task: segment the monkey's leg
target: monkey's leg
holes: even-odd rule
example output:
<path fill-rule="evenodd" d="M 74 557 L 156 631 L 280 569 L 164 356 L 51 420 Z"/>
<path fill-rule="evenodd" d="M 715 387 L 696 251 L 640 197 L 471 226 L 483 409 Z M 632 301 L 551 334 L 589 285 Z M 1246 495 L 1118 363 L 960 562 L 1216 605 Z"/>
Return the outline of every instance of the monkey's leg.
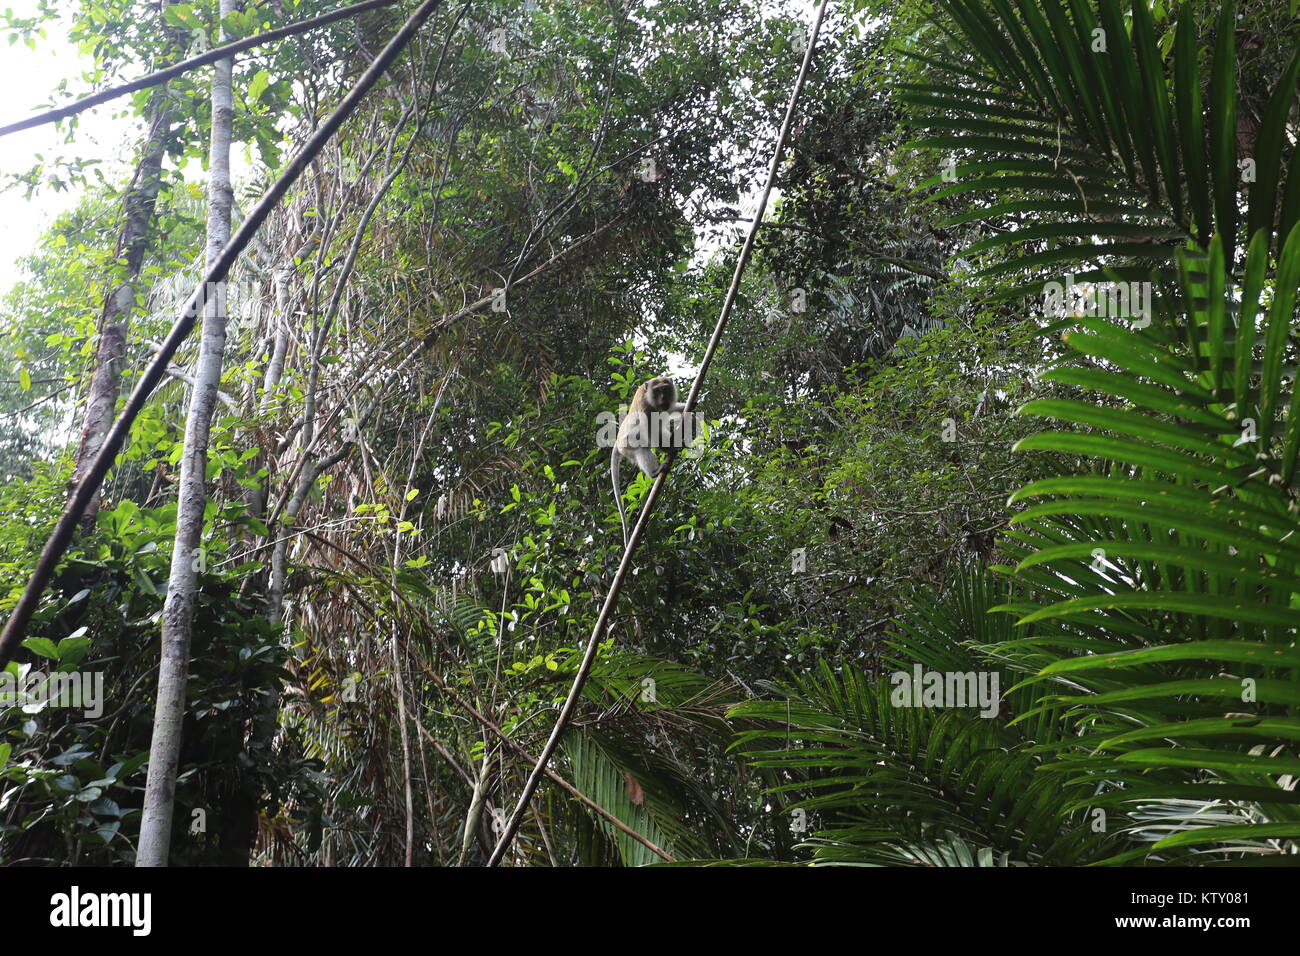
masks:
<path fill-rule="evenodd" d="M 628 448 L 628 456 L 644 474 L 651 478 L 656 477 L 660 469 L 660 461 L 649 448 L 639 447 Z"/>

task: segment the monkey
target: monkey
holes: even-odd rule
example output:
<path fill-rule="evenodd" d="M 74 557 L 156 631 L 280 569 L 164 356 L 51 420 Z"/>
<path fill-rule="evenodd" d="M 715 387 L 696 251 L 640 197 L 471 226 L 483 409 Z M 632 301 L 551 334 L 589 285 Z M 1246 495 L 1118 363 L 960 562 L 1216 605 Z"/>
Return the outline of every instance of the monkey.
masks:
<path fill-rule="evenodd" d="M 620 455 L 635 463 L 648 478 L 655 478 L 662 469 L 662 463 L 651 449 L 673 446 L 674 431 L 681 428 L 685 404 L 677 402 L 677 389 L 672 380 L 665 376 L 658 376 L 647 381 L 636 390 L 627 413 L 621 421 L 611 453 L 611 469 L 613 488 L 622 526 L 625 547 L 628 541 L 629 531 L 620 486 Z"/>

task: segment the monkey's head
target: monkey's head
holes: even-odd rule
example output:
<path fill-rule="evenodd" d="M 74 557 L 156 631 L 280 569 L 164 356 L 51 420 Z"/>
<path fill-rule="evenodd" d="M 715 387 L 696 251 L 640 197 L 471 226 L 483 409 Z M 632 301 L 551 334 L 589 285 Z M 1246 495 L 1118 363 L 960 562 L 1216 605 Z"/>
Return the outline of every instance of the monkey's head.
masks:
<path fill-rule="evenodd" d="M 668 411 L 676 402 L 677 390 L 673 381 L 665 376 L 659 376 L 648 381 L 645 385 L 645 392 L 646 402 L 652 411 Z"/>

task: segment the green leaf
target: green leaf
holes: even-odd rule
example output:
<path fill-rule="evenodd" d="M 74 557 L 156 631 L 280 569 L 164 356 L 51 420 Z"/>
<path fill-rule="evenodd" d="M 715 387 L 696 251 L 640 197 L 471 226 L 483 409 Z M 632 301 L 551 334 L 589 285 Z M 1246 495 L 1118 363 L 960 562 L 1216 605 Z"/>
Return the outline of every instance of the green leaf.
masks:
<path fill-rule="evenodd" d="M 1096 745 L 1099 749 L 1112 747 L 1117 744 L 1140 740 L 1169 738 L 1174 739 L 1204 736 L 1237 735 L 1258 736 L 1275 739 L 1300 740 L 1300 720 L 1284 718 L 1235 717 L 1197 719 L 1171 722 L 1133 730 L 1107 738 Z"/>
<path fill-rule="evenodd" d="M 58 650 L 54 642 L 47 638 L 39 637 L 31 637 L 25 639 L 22 643 L 23 646 L 40 656 L 54 660 L 59 660 L 59 655 Z"/>
<path fill-rule="evenodd" d="M 1192 830 L 1180 832 L 1164 838 L 1155 843 L 1152 849 L 1156 850 L 1218 842 L 1234 842 L 1259 838 L 1275 839 L 1280 838 L 1292 838 L 1300 836 L 1300 823 L 1296 822 L 1267 823 L 1203 827 Z"/>
<path fill-rule="evenodd" d="M 1042 620 L 1066 618 L 1097 610 L 1139 610 L 1181 613 L 1196 616 L 1208 616 L 1226 620 L 1292 628 L 1300 627 L 1300 611 L 1262 606 L 1244 598 L 1212 594 L 1190 594 L 1178 592 L 1141 591 L 1127 593 L 1109 594 L 1058 602 L 1024 616 L 1018 622 L 1023 625 Z"/>
<path fill-rule="evenodd" d="M 1174 51 L 1174 62 L 1177 122 L 1191 212 L 1199 236 L 1203 239 L 1211 233 L 1211 202 L 1205 158 L 1205 138 L 1200 86 L 1195 18 L 1190 8 L 1184 6 L 1178 18 Z"/>
<path fill-rule="evenodd" d="M 1255 181 L 1250 185 L 1247 235 L 1254 235 L 1257 231 L 1271 229 L 1274 219 L 1288 120 L 1295 102 L 1297 81 L 1300 76 L 1300 48 L 1292 54 L 1290 62 L 1272 93 L 1263 115 L 1255 142 Z"/>
<path fill-rule="evenodd" d="M 1238 310 L 1233 375 L 1233 390 L 1237 420 L 1248 417 L 1248 403 L 1251 396 L 1250 383 L 1253 351 L 1256 343 L 1256 328 L 1255 321 L 1268 263 L 1269 238 L 1266 231 L 1260 230 L 1252 236 L 1248 247 L 1240 305 Z"/>
<path fill-rule="evenodd" d="M 1112 654 L 1062 659 L 1044 668 L 1039 673 L 1045 676 L 1107 668 L 1136 666 L 1160 662 L 1192 660 L 1225 661 L 1239 663 L 1252 663 L 1267 666 L 1289 667 L 1300 666 L 1300 650 L 1282 646 L 1241 641 L 1197 641 L 1184 644 L 1163 645 Z"/>
<path fill-rule="evenodd" d="M 1300 759 L 1289 757 L 1257 757 L 1242 753 L 1214 750 L 1150 748 L 1121 754 L 1114 758 L 1120 763 L 1141 765 L 1148 767 L 1178 767 L 1264 774 L 1300 774 Z M 1299 823 L 1291 825 L 1300 827 Z"/>
<path fill-rule="evenodd" d="M 74 666 L 82 660 L 88 652 L 92 643 L 91 639 L 87 637 L 69 636 L 58 643 L 57 650 L 58 658 L 61 666 L 66 667 Z"/>
<path fill-rule="evenodd" d="M 1166 90 L 1163 67 L 1156 43 L 1150 10 L 1145 0 L 1135 0 L 1132 6 L 1132 44 L 1138 60 L 1139 72 L 1148 124 L 1153 132 L 1157 154 L 1160 164 L 1165 195 L 1175 220 L 1182 220 L 1183 206 L 1180 184 L 1180 170 L 1174 143 L 1173 129 Z"/>
<path fill-rule="evenodd" d="M 268 71 L 260 69 L 249 82 L 246 91 L 246 99 L 250 102 L 255 102 L 260 100 L 263 94 L 269 87 L 271 83 L 271 77 Z"/>
<path fill-rule="evenodd" d="M 1235 44 L 1226 42 L 1214 43 L 1210 90 L 1210 141 L 1211 165 L 1214 176 L 1214 204 L 1217 229 L 1223 238 L 1225 250 L 1233 250 L 1236 230 L 1239 172 L 1236 164 L 1237 122 L 1236 66 Z M 1223 0 L 1217 24 L 1216 36 L 1235 37 L 1235 0 Z"/>
<path fill-rule="evenodd" d="M 1269 307 L 1260 377 L 1262 396 L 1259 427 L 1260 447 L 1266 447 L 1273 433 L 1280 402 L 1284 356 L 1293 319 L 1297 290 L 1300 280 L 1300 225 L 1287 238 L 1280 257 L 1273 299 Z"/>

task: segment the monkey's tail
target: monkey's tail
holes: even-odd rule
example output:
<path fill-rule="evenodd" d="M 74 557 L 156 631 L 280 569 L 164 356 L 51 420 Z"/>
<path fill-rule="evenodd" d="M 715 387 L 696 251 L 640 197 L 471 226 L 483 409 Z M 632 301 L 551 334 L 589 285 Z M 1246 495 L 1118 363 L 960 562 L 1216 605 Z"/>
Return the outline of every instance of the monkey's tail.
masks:
<path fill-rule="evenodd" d="M 619 478 L 620 472 L 620 458 L 617 448 L 613 448 L 611 452 L 611 471 L 613 490 L 616 503 L 619 512 L 625 548 L 628 541 L 628 529 L 626 514 L 621 495 Z"/>

